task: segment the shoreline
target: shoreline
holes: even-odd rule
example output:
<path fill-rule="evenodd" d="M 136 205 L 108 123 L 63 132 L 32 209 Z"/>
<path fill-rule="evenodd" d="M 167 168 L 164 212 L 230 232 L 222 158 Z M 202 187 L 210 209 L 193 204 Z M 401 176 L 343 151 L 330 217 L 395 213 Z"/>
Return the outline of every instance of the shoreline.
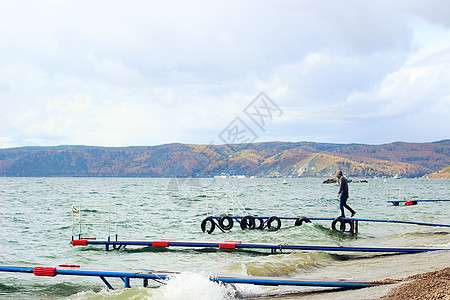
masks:
<path fill-rule="evenodd" d="M 450 299 L 450 266 L 439 270 L 413 275 L 400 279 L 385 279 L 386 284 L 374 287 L 351 290 L 342 289 L 322 290 L 313 290 L 297 294 L 293 294 L 281 296 L 271 296 L 259 298 L 260 299 L 281 299 L 285 300 L 304 299 L 356 299 L 379 300 L 393 300 L 416 299 L 426 300 L 443 299 Z M 360 297 L 359 292 L 370 289 L 371 291 L 367 295 Z"/>
<path fill-rule="evenodd" d="M 307 288 L 296 291 L 292 289 L 283 291 L 280 289 L 278 294 L 273 294 L 266 297 L 255 297 L 250 299 L 315 300 L 341 300 L 356 299 L 373 300 L 378 299 L 383 300 L 418 299 L 445 299 L 450 300 L 450 251 L 440 251 L 432 253 L 425 253 L 409 254 L 361 259 L 357 266 L 343 263 L 340 265 L 331 266 L 335 274 L 340 275 L 340 278 L 347 278 L 352 277 L 356 279 L 365 275 L 364 279 L 376 282 L 384 282 L 387 284 L 366 288 L 345 290 L 343 289 L 333 289 Z M 323 278 L 327 272 L 327 267 L 313 274 L 313 278 Z"/>
<path fill-rule="evenodd" d="M 386 295 L 381 297 L 380 300 L 389 300 L 412 299 L 450 299 L 450 268 L 449 267 L 439 270 L 410 276 L 403 279 L 401 284 L 396 286 L 392 289 Z"/>

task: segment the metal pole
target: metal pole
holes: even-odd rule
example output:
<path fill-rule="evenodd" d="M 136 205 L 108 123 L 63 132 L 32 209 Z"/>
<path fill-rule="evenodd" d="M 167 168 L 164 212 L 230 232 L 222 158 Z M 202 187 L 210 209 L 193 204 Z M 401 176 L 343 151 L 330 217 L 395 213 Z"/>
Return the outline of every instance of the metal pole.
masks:
<path fill-rule="evenodd" d="M 72 205 L 72 241 L 74 238 L 74 214 L 73 210 L 74 208 Z"/>
<path fill-rule="evenodd" d="M 130 283 L 130 277 L 126 276 L 124 278 L 124 288 L 131 288 Z"/>
<path fill-rule="evenodd" d="M 110 284 L 105 278 L 104 276 L 99 276 L 101 279 L 109 289 L 114 290 L 114 289 Z"/>
<path fill-rule="evenodd" d="M 110 215 L 111 211 L 110 209 L 110 205 L 108 205 L 108 240 L 109 240 L 111 235 L 110 232 L 110 228 L 111 230 L 110 225 L 111 220 Z"/>
<path fill-rule="evenodd" d="M 115 226 L 116 240 L 117 242 L 117 205 L 115 205 Z"/>
<path fill-rule="evenodd" d="M 81 240 L 81 204 L 79 204 L 79 236 Z"/>

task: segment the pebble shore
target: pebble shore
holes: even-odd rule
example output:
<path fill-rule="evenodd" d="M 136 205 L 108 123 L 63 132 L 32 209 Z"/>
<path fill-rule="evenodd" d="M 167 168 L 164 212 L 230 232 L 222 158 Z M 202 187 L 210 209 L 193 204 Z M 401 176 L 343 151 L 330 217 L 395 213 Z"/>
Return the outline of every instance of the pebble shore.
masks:
<path fill-rule="evenodd" d="M 425 300 L 446 299 L 446 300 L 450 299 L 450 268 L 446 268 L 441 270 L 410 276 L 402 280 L 404 283 L 394 288 L 386 295 L 380 298 L 382 300 L 392 300 L 415 299 Z"/>

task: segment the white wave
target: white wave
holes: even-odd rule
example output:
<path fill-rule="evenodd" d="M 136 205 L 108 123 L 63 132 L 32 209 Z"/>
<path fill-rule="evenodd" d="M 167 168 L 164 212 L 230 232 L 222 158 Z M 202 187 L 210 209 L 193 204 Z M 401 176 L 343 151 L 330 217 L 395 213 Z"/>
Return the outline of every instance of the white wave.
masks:
<path fill-rule="evenodd" d="M 236 290 L 230 286 L 212 282 L 207 275 L 203 274 L 188 272 L 184 272 L 173 277 L 169 280 L 166 281 L 166 285 L 162 286 L 158 291 L 161 295 L 161 299 L 168 300 L 175 300 L 184 299 L 213 300 L 236 299 Z"/>
<path fill-rule="evenodd" d="M 66 299 L 81 300 L 126 299 L 130 299 L 169 300 L 178 300 L 182 299 L 199 300 L 229 300 L 239 298 L 240 292 L 233 286 L 229 284 L 219 283 L 211 281 L 207 275 L 202 273 L 184 272 L 174 276 L 167 280 L 163 281 L 163 285 L 158 288 L 152 288 L 134 287 L 126 289 L 109 290 L 105 288 L 98 292 L 90 291 L 84 291 L 70 296 Z M 251 290 L 244 288 L 245 294 L 251 294 Z"/>

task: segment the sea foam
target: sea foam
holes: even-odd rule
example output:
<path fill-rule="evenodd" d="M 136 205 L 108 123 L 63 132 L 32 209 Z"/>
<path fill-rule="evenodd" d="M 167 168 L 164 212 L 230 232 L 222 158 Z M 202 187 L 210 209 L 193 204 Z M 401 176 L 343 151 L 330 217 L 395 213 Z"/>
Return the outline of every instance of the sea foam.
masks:
<path fill-rule="evenodd" d="M 211 300 L 234 299 L 236 298 L 236 291 L 233 287 L 218 283 L 212 282 L 207 275 L 190 272 L 183 272 L 166 281 L 166 284 L 161 287 L 158 292 L 161 293 L 162 299 L 172 300 L 185 299 L 203 299 Z"/>

